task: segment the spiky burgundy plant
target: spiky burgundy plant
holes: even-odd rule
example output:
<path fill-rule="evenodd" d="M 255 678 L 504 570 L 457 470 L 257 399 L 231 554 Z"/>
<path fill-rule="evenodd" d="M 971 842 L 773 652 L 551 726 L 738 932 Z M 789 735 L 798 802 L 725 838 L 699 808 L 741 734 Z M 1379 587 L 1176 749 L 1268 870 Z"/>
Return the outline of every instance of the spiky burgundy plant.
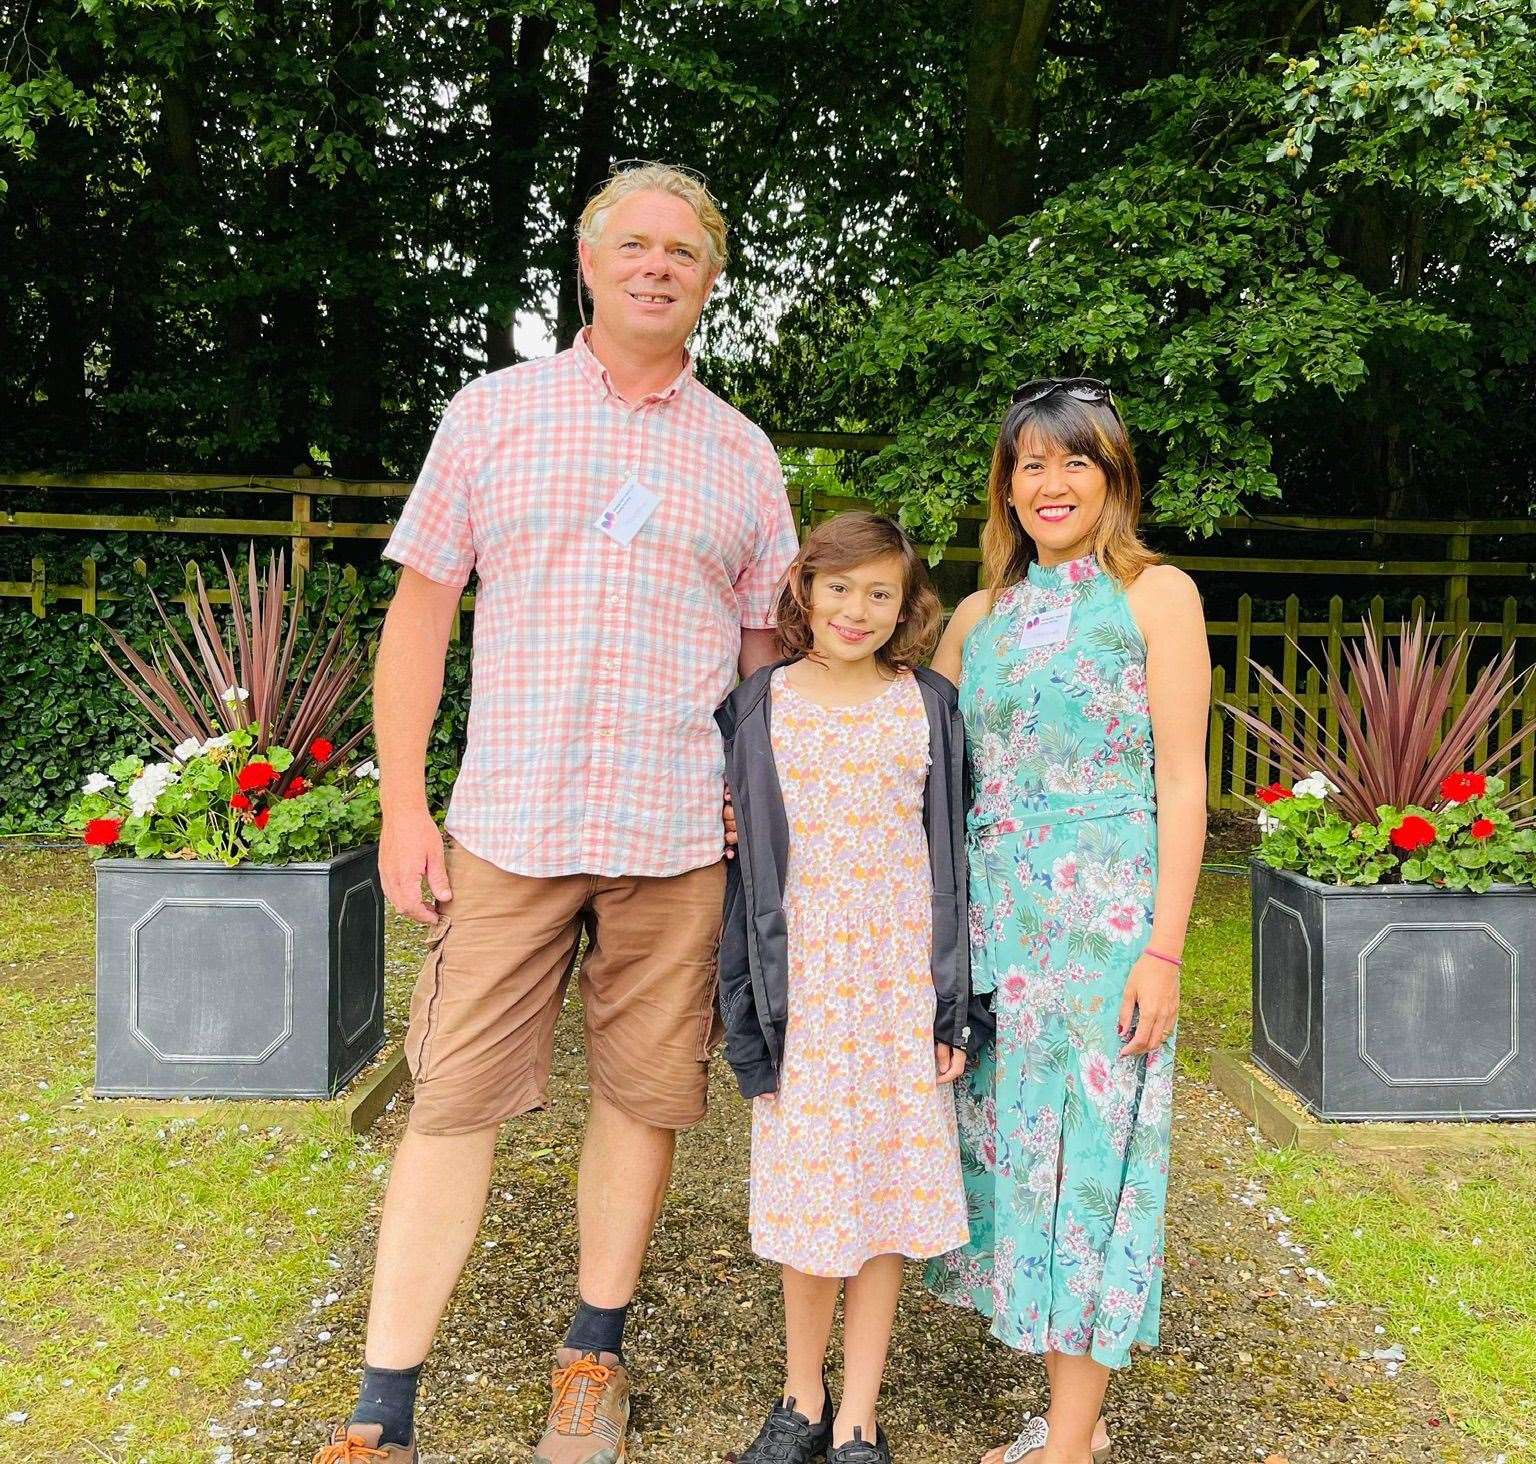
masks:
<path fill-rule="evenodd" d="M 372 730 L 368 720 L 342 742 L 333 734 L 348 723 L 369 695 L 367 651 L 361 642 L 344 647 L 360 603 L 356 598 L 346 606 L 327 640 L 310 635 L 296 664 L 295 651 L 306 620 L 301 607 L 286 604 L 286 558 L 281 552 L 270 555 L 264 574 L 258 574 L 255 544 L 250 544 L 244 605 L 237 576 L 226 555 L 222 557 L 229 593 L 228 625 L 222 623 L 208 596 L 200 569 L 196 571 L 197 614 L 187 616 L 195 652 L 151 588 L 151 597 L 164 628 L 146 658 L 113 626 L 106 626 L 124 665 L 97 642 L 95 648 L 145 713 L 146 729 L 164 755 L 186 739 L 204 740 L 235 728 L 259 724 L 257 755 L 273 744 L 291 749 L 296 759 L 274 791 L 280 797 L 287 782 L 307 771 L 310 782 L 347 757 Z M 329 737 L 330 752 L 322 761 L 306 751 Z M 331 604 L 329 591 L 320 613 L 322 622 Z M 231 699 L 231 690 L 244 690 L 245 697 Z"/>
<path fill-rule="evenodd" d="M 1479 761 L 1475 744 L 1487 734 L 1506 699 L 1520 696 L 1534 669 L 1516 674 L 1512 647 L 1479 671 L 1460 711 L 1453 710 L 1453 696 L 1473 646 L 1465 631 L 1446 647 L 1444 636 L 1431 636 L 1421 614 L 1402 622 L 1396 644 L 1387 641 L 1369 617 L 1363 623 L 1364 636 L 1359 644 L 1346 643 L 1343 649 L 1349 675 L 1332 663 L 1320 671 L 1326 697 L 1338 720 L 1339 740 L 1333 741 L 1319 717 L 1265 666 L 1250 663 L 1282 707 L 1292 710 L 1298 732 L 1290 737 L 1247 709 L 1225 702 L 1225 709 L 1251 732 L 1273 758 L 1322 772 L 1340 791 L 1331 799 L 1341 816 L 1356 822 L 1377 820 L 1377 807 L 1433 807 L 1442 801 L 1439 787 L 1447 775 L 1464 770 L 1505 777 L 1518 756 L 1521 745 L 1536 732 L 1534 719 Z M 1352 685 L 1361 703 L 1357 712 L 1350 696 Z"/>

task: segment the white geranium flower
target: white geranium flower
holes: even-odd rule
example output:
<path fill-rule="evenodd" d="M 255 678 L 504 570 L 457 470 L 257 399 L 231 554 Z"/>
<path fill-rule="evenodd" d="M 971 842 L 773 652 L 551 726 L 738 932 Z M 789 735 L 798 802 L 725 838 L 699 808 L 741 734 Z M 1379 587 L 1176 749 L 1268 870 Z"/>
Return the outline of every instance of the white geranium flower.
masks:
<path fill-rule="evenodd" d="M 223 700 L 232 706 L 248 699 L 248 689 L 237 686 L 231 686 L 224 691 Z"/>
<path fill-rule="evenodd" d="M 152 812 L 162 792 L 178 780 L 179 770 L 175 763 L 166 762 L 147 765 L 138 775 L 128 789 L 128 799 L 131 812 L 136 816 L 142 816 Z"/>
<path fill-rule="evenodd" d="M 173 757 L 178 762 L 185 762 L 198 755 L 205 749 L 203 744 L 198 738 L 188 738 L 177 745 L 173 751 Z"/>
<path fill-rule="evenodd" d="M 231 745 L 232 739 L 229 734 L 223 734 L 209 738 L 200 745 L 199 752 L 204 754 L 219 749 L 225 748 Z"/>
<path fill-rule="evenodd" d="M 81 792 L 88 795 L 108 791 L 114 786 L 113 781 L 108 775 L 98 772 L 89 774 L 82 787 Z"/>
<path fill-rule="evenodd" d="M 1267 834 L 1280 826 L 1280 819 L 1261 811 L 1258 815 L 1257 822 L 1261 833 Z"/>
<path fill-rule="evenodd" d="M 1297 796 L 1313 796 L 1324 799 L 1338 793 L 1339 789 L 1322 772 L 1314 770 L 1306 777 L 1298 781 L 1292 789 Z"/>
<path fill-rule="evenodd" d="M 358 779 L 369 777 L 377 779 L 378 775 L 378 770 L 371 759 L 367 759 L 357 765 L 353 771 L 353 776 Z"/>

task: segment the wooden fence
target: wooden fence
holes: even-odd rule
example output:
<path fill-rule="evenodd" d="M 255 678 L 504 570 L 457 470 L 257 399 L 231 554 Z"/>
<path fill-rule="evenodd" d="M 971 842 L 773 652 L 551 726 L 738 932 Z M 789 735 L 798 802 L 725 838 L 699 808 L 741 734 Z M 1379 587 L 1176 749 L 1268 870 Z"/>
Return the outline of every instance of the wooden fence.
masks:
<path fill-rule="evenodd" d="M 1513 647 L 1522 666 L 1533 662 L 1536 624 L 1520 620 L 1520 599 L 1506 594 L 1496 619 L 1472 619 L 1469 602 L 1475 581 L 1486 604 L 1489 590 L 1536 580 L 1536 520 L 1377 521 L 1359 518 L 1307 518 L 1281 515 L 1224 521 L 1225 538 L 1241 534 L 1245 552 L 1255 537 L 1281 540 L 1280 553 L 1167 552 L 1166 558 L 1198 577 L 1255 577 L 1294 588 L 1297 576 L 1327 576 L 1398 589 L 1434 583 L 1434 601 L 1415 595 L 1411 608 L 1435 616 L 1442 629 L 1474 637 L 1473 665 Z M 386 540 L 411 484 L 261 476 L 17 473 L 0 476 L 0 528 L 290 540 L 294 578 L 302 584 L 316 540 Z M 1260 685 L 1252 664 L 1265 663 L 1335 735 L 1338 721 L 1322 695 L 1320 669 L 1338 662 L 1344 640 L 1362 635 L 1360 620 L 1368 610 L 1379 624 L 1386 620 L 1384 596 L 1330 597 L 1325 618 L 1303 618 L 1303 600 L 1294 592 L 1285 597 L 1278 618 L 1255 618 L 1253 593 L 1237 596 L 1235 619 L 1209 619 L 1214 663 L 1208 757 L 1211 808 L 1246 809 L 1253 786 L 1302 771 L 1270 764 L 1241 725 L 1219 708 L 1224 701 L 1244 706 L 1288 731 L 1294 717 Z M 840 493 L 835 454 L 870 451 L 889 439 L 851 433 L 773 434 L 785 464 L 788 494 L 801 532 L 837 512 L 868 505 Z M 96 561 L 83 558 L 76 578 L 60 580 L 37 555 L 28 580 L 0 581 L 0 599 L 21 598 L 40 617 L 53 605 L 74 604 L 87 616 L 120 594 L 98 589 Z M 153 494 L 165 504 L 158 513 L 134 514 L 15 509 L 11 493 L 53 496 Z M 197 500 L 200 511 L 216 495 L 278 495 L 290 500 L 286 517 L 238 517 L 177 514 L 177 498 Z M 1500 710 L 1494 731 L 1501 742 L 1536 716 L 1535 677 Z M 980 583 L 980 549 L 963 541 L 945 549 L 945 565 L 965 565 L 964 587 Z M 337 503 L 382 499 L 386 519 L 335 518 Z M 1435 554 L 1395 558 L 1360 550 L 1401 541 L 1433 543 Z M 1335 557 L 1299 557 L 1282 550 L 1332 537 L 1351 546 Z M 1516 777 L 1523 796 L 1536 796 L 1536 748 L 1527 742 Z M 462 634 L 462 616 L 473 613 L 474 595 L 465 594 L 452 628 L 455 639 Z M 192 610 L 195 564 L 187 561 L 182 602 Z M 977 525 L 985 511 L 978 505 L 962 512 L 962 522 Z M 1474 559 L 1473 547 L 1491 539 L 1497 550 Z M 1503 552 L 1507 538 L 1521 543 L 1521 558 Z M 347 565 L 342 578 L 355 584 L 358 571 Z M 1466 685 L 1456 688 L 1456 704 L 1464 700 Z M 1281 604 L 1274 590 L 1263 602 Z"/>

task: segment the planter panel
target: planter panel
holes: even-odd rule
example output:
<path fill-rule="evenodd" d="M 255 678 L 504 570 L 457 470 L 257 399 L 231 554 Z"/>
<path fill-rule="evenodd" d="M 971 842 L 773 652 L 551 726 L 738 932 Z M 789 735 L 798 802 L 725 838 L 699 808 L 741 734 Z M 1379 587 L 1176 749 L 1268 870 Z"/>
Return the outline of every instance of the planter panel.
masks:
<path fill-rule="evenodd" d="M 322 1097 L 332 1094 L 383 1045 L 383 903 L 378 886 L 375 850 L 370 846 L 318 864 L 228 867 L 200 862 L 104 859 L 97 862 L 97 1093 L 104 1095 Z"/>
<path fill-rule="evenodd" d="M 1536 890 L 1511 886 L 1477 895 L 1418 886 L 1338 888 L 1254 862 L 1251 867 L 1254 919 L 1253 979 L 1254 1060 L 1321 1117 L 1343 1119 L 1525 1119 L 1536 1117 L 1536 1004 L 1527 988 L 1536 964 Z M 1297 1060 L 1296 1040 L 1305 1024 L 1312 1044 Z"/>

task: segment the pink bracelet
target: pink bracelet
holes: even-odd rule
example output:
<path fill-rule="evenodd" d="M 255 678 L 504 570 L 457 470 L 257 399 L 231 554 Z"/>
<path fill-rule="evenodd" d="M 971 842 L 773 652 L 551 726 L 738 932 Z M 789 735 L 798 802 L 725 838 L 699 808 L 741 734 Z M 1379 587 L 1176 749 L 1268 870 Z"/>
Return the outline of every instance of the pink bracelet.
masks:
<path fill-rule="evenodd" d="M 1148 947 L 1144 949 L 1144 954 L 1148 955 L 1165 962 L 1177 968 L 1182 969 L 1182 960 L 1165 954 Z"/>

